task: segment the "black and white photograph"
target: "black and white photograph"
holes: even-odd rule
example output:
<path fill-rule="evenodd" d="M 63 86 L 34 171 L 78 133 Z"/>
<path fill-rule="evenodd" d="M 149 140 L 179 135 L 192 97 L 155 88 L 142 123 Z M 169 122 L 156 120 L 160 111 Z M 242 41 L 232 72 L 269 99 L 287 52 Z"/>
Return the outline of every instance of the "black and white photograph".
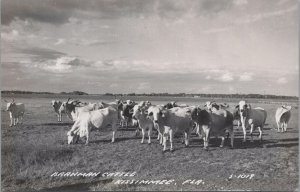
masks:
<path fill-rule="evenodd" d="M 130 191 L 299 191 L 299 184 L 299 13 L 298 0 L 1 0 L 1 191 L 9 192 Z"/>

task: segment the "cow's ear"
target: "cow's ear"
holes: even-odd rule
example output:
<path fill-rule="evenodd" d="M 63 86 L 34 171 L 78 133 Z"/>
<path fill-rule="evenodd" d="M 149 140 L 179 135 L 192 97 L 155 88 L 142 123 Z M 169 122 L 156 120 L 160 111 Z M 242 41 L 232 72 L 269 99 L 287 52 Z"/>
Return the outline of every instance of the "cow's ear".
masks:
<path fill-rule="evenodd" d="M 3 100 L 7 103 L 9 102 L 7 100 Z"/>
<path fill-rule="evenodd" d="M 203 106 L 206 107 L 208 105 L 206 104 Z"/>
<path fill-rule="evenodd" d="M 238 106 L 237 104 L 235 108 L 239 108 L 239 104 Z"/>

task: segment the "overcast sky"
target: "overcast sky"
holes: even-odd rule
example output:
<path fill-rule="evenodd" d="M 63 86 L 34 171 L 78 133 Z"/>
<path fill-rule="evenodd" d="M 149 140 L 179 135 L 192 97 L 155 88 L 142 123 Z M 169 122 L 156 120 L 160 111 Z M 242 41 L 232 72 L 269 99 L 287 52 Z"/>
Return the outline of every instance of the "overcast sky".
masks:
<path fill-rule="evenodd" d="M 297 0 L 137 0 L 1 0 L 1 36 L 2 90 L 50 91 L 55 92 L 80 90 L 90 93 L 128 93 L 132 92 L 141 93 L 162 92 L 177 93 L 181 92 L 190 93 L 250 93 L 286 95 L 298 95 L 298 7 Z"/>

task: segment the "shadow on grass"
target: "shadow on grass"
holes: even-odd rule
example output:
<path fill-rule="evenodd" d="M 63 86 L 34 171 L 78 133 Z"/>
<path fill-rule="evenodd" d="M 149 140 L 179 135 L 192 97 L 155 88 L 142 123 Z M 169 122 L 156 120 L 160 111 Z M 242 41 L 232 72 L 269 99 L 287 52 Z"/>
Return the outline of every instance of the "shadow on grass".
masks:
<path fill-rule="evenodd" d="M 104 185 L 109 183 L 113 181 L 114 180 L 111 178 L 100 180 L 99 181 L 87 182 L 78 183 L 74 184 L 70 184 L 62 186 L 50 188 L 48 188 L 40 190 L 41 192 L 64 191 L 68 192 L 75 191 L 90 191 L 90 189 L 93 185 L 94 186 L 101 184 L 99 185 Z"/>
<path fill-rule="evenodd" d="M 74 124 L 71 122 L 66 122 L 62 123 L 59 122 L 55 123 L 47 123 L 37 124 L 37 126 L 70 126 Z"/>
<path fill-rule="evenodd" d="M 115 138 L 115 143 L 129 140 L 140 140 L 141 138 L 142 137 L 138 137 L 132 136 L 134 137 L 127 137 Z M 96 143 L 94 144 L 105 143 L 111 143 L 111 139 L 100 139 L 102 140 L 98 140 L 90 141 L 90 143 Z"/>
<path fill-rule="evenodd" d="M 280 144 L 277 143 L 275 144 L 267 145 L 266 148 L 274 148 L 281 147 L 288 148 L 296 146 L 299 146 L 299 143 L 278 143 Z"/>

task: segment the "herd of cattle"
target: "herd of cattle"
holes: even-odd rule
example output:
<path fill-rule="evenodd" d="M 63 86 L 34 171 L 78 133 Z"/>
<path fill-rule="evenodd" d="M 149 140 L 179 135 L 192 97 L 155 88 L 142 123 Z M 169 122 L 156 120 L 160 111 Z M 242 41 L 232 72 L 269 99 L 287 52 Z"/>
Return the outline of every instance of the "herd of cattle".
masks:
<path fill-rule="evenodd" d="M 230 137 L 231 146 L 233 149 L 234 139 L 233 121 L 237 121 L 239 128 L 241 123 L 243 134 L 243 142 L 246 142 L 246 129 L 250 129 L 251 142 L 253 142 L 253 131 L 257 128 L 259 132 L 259 139 L 262 140 L 262 136 L 263 128 L 267 117 L 267 113 L 262 107 L 252 108 L 250 104 L 245 101 L 240 101 L 231 113 L 229 107 L 226 103 L 223 104 L 207 101 L 202 109 L 198 106 L 189 106 L 185 104 L 179 105 L 175 102 L 171 102 L 164 105 L 153 105 L 148 101 L 143 101 L 139 103 L 130 100 L 124 101 L 118 100 L 108 103 L 103 102 L 95 103 L 84 103 L 77 100 L 71 100 L 70 98 L 65 102 L 53 100 L 52 105 L 57 115 L 58 121 L 62 122 L 62 114 L 66 114 L 74 123 L 70 131 L 67 132 L 68 144 L 77 143 L 80 137 L 86 137 L 86 144 L 88 144 L 92 127 L 100 129 L 111 125 L 112 129 L 112 142 L 115 142 L 115 135 L 119 124 L 123 127 L 130 124 L 137 128 L 136 131 L 142 130 L 142 139 L 141 143 L 144 143 L 145 133 L 148 132 L 148 142 L 150 145 L 152 131 L 155 130 L 158 134 L 159 143 L 163 145 L 163 151 L 167 151 L 167 142 L 169 139 L 170 145 L 170 151 L 173 151 L 173 139 L 175 133 L 183 134 L 183 142 L 188 146 L 191 132 L 195 131 L 198 136 L 204 140 L 204 148 L 208 149 L 209 140 L 211 136 L 221 137 L 221 143 L 220 147 L 224 146 L 225 136 Z M 21 122 L 25 111 L 25 105 L 22 103 L 17 103 L 13 100 L 12 102 L 7 102 L 7 110 L 10 116 L 10 126 L 16 125 Z M 291 115 L 291 106 L 284 105 L 277 108 L 275 116 L 278 132 L 286 131 Z"/>

